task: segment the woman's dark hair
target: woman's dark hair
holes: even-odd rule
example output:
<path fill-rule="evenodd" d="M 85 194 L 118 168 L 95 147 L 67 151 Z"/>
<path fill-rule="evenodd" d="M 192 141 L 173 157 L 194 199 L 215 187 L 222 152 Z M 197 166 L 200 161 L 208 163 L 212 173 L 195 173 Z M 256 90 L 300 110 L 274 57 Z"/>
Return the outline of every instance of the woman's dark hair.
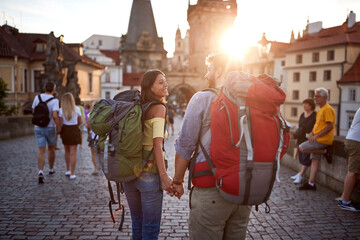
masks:
<path fill-rule="evenodd" d="M 151 88 L 154 83 L 156 79 L 159 74 L 163 75 L 165 78 L 165 74 L 161 71 L 157 69 L 152 69 L 154 70 L 149 70 L 146 72 L 144 74 L 141 80 L 141 103 L 145 103 L 150 102 L 156 100 L 151 90 Z M 163 102 L 166 100 L 162 99 L 160 100 Z"/>
<path fill-rule="evenodd" d="M 301 103 L 305 104 L 309 104 L 311 106 L 311 110 L 315 110 L 315 104 L 314 99 L 310 98 L 303 100 L 303 102 Z"/>

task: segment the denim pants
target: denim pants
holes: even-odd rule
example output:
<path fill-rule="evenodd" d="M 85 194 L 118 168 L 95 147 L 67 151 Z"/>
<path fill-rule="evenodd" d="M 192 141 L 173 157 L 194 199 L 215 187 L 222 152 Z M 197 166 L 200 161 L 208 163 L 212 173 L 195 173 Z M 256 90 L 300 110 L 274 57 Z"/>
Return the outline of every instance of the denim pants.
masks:
<path fill-rule="evenodd" d="M 160 226 L 162 211 L 163 192 L 158 174 L 146 173 L 142 173 L 141 177 L 135 180 L 130 182 L 124 183 L 124 187 L 126 196 L 130 210 L 131 214 L 132 222 L 132 240 L 144 240 L 157 239 L 160 231 Z"/>

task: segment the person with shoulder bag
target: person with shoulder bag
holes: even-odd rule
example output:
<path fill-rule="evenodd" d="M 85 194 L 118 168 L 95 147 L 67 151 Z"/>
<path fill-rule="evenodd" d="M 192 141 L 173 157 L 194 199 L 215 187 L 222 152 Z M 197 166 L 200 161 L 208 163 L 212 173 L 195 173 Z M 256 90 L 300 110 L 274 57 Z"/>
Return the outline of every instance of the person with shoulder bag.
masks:
<path fill-rule="evenodd" d="M 306 135 L 310 133 L 312 130 L 316 120 L 316 118 L 315 103 L 313 99 L 308 98 L 303 101 L 303 105 L 304 111 L 301 115 L 299 119 L 299 126 L 295 132 L 294 135 L 295 140 L 296 138 L 296 143 L 299 160 L 299 162 L 301 166 L 300 171 L 295 175 L 290 177 L 295 181 L 292 182 L 297 183 L 301 183 L 302 180 L 305 173 L 307 169 L 311 164 L 310 154 L 308 153 L 300 152 L 299 149 L 299 145 L 307 140 L 307 136 Z"/>

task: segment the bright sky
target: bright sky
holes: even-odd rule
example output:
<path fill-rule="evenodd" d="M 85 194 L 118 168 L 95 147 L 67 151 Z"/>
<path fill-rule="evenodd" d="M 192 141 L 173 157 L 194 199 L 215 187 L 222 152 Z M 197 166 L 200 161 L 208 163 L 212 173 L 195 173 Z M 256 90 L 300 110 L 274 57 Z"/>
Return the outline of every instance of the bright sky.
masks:
<path fill-rule="evenodd" d="M 0 24 L 7 23 L 18 28 L 20 32 L 47 33 L 54 31 L 55 37 L 63 34 L 65 43 L 81 43 L 94 34 L 108 35 L 120 37 L 122 34 L 126 34 L 131 10 L 132 0 L 11 0 L 0 0 Z M 322 21 L 325 28 L 341 25 L 345 20 L 349 11 L 353 10 L 357 15 L 357 21 L 360 21 L 360 0 L 354 0 L 238 0 L 238 14 L 234 26 L 239 45 L 246 47 L 255 45 L 265 31 L 268 40 L 283 42 L 289 42 L 291 32 L 293 28 L 296 37 L 298 32 L 304 30 L 308 17 L 311 22 Z M 187 12 L 188 0 L 151 0 L 157 26 L 158 34 L 164 38 L 165 49 L 169 52 L 167 56 L 172 56 L 174 49 L 174 40 L 177 27 L 179 25 L 183 35 L 189 27 L 187 21 Z M 190 0 L 191 4 L 195 4 L 198 0 Z"/>

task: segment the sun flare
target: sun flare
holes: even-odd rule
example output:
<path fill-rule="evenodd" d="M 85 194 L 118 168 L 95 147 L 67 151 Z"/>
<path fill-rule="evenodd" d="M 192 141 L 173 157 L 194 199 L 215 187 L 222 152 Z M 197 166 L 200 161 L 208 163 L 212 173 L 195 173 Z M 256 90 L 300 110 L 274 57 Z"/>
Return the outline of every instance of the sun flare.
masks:
<path fill-rule="evenodd" d="M 229 54 L 233 57 L 238 59 L 242 61 L 244 57 L 246 52 L 251 45 L 251 43 L 245 38 L 243 33 L 239 30 L 237 30 L 233 28 L 234 29 L 230 29 L 227 33 L 226 32 L 222 40 L 222 48 Z"/>

